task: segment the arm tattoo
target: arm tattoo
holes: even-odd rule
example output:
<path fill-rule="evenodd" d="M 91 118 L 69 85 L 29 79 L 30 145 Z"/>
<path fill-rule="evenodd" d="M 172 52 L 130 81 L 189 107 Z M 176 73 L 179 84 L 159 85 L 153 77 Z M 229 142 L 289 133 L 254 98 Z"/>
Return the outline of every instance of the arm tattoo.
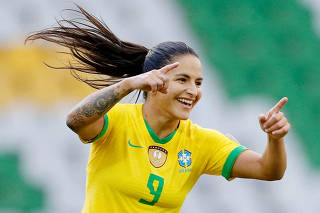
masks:
<path fill-rule="evenodd" d="M 77 105 L 71 114 L 68 120 L 67 124 L 72 130 L 76 132 L 82 127 L 88 124 L 101 117 L 126 95 L 130 92 L 125 89 L 121 88 L 119 84 L 116 84 L 95 92 L 90 95 Z"/>

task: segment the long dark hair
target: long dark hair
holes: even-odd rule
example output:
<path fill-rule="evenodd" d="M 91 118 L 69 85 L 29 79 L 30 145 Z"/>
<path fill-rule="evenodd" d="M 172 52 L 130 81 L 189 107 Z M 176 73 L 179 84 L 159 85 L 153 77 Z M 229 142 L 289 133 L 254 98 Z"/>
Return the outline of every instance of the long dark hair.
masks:
<path fill-rule="evenodd" d="M 57 69 L 69 69 L 74 77 L 94 88 L 99 89 L 113 84 L 120 81 L 124 78 L 134 76 L 154 69 L 158 69 L 172 61 L 173 57 L 186 54 L 191 54 L 198 57 L 194 50 L 182 42 L 165 42 L 161 43 L 149 50 L 144 46 L 121 40 L 115 35 L 111 31 L 106 24 L 89 13 L 80 6 L 76 5 L 78 10 L 68 9 L 71 11 L 79 14 L 81 18 L 69 20 L 63 18 L 57 21 L 58 26 L 36 32 L 26 38 L 26 42 L 41 39 L 58 44 L 65 47 L 69 48 L 70 53 L 64 52 L 66 54 L 70 54 L 76 59 L 77 64 L 69 62 L 69 65 L 61 67 L 55 67 L 48 65 L 49 67 Z M 91 79 L 81 77 L 77 72 L 99 75 L 99 78 Z"/>

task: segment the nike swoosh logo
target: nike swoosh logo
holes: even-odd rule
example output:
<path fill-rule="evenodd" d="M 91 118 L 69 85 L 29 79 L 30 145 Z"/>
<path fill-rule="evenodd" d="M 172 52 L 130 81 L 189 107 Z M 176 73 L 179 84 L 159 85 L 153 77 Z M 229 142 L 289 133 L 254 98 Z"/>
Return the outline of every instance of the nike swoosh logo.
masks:
<path fill-rule="evenodd" d="M 128 140 L 128 145 L 135 148 L 145 148 L 141 146 L 138 146 L 131 144 L 130 140 Z"/>

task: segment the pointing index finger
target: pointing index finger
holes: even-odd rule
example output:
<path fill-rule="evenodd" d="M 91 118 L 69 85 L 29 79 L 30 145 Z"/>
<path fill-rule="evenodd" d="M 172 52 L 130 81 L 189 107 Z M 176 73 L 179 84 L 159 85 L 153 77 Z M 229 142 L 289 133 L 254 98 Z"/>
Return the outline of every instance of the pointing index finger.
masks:
<path fill-rule="evenodd" d="M 179 66 L 179 62 L 174 62 L 176 63 L 169 64 L 161 68 L 160 71 L 161 73 L 165 74 L 171 70 Z"/>
<path fill-rule="evenodd" d="M 271 114 L 275 113 L 280 112 L 280 111 L 286 103 L 287 103 L 288 99 L 287 97 L 283 97 L 275 106 L 270 109 L 268 113 L 268 118 Z"/>

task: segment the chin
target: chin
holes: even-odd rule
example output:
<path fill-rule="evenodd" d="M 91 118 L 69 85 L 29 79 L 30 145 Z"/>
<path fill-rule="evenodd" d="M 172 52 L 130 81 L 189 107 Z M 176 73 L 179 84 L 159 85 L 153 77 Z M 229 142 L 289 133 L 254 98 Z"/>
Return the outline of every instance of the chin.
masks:
<path fill-rule="evenodd" d="M 184 114 L 180 113 L 179 114 L 177 117 L 179 120 L 185 120 L 189 119 L 190 113 L 182 113 Z"/>
<path fill-rule="evenodd" d="M 188 120 L 190 118 L 188 117 L 183 117 L 185 118 L 181 118 L 178 120 Z"/>

